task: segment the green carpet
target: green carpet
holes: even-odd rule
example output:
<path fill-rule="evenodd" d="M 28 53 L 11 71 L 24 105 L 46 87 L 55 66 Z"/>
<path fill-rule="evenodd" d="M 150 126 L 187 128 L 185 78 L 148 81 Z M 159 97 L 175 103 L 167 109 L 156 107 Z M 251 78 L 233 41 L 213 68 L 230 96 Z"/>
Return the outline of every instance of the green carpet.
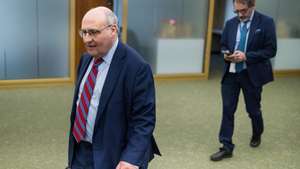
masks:
<path fill-rule="evenodd" d="M 262 143 L 260 147 L 255 149 L 249 147 L 249 140 L 251 136 L 250 120 L 246 114 L 242 96 L 236 115 L 236 126 L 233 140 L 236 145 L 233 158 L 218 162 L 211 162 L 208 157 L 219 149 L 218 134 L 221 117 L 221 108 L 220 87 L 219 78 L 206 81 L 169 81 L 156 83 L 157 95 L 157 125 L 155 131 L 155 135 L 163 156 L 154 159 L 150 164 L 150 169 L 275 169 L 298 169 L 300 164 L 300 78 L 279 78 L 274 82 L 264 87 L 262 106 L 265 123 L 265 132 L 262 138 Z M 73 94 L 73 86 L 52 86 L 48 87 L 17 89 L 0 89 L 0 169 L 60 169 L 66 167 L 67 157 L 67 138 L 71 101 Z"/>

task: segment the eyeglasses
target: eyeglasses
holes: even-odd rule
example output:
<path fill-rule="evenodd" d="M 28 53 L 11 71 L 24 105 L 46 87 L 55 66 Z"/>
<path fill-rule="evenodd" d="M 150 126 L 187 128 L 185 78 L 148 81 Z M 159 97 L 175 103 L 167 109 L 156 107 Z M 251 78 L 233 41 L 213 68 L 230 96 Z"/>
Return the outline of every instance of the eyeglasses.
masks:
<path fill-rule="evenodd" d="M 232 11 L 236 14 L 240 14 L 239 13 L 245 14 L 247 12 L 249 12 L 247 11 L 251 8 L 243 8 L 245 9 L 236 10 Z"/>
<path fill-rule="evenodd" d="M 102 33 L 105 29 L 110 27 L 114 25 L 107 25 L 102 28 L 100 29 L 83 29 L 79 31 L 79 34 L 81 38 L 83 38 L 87 36 L 88 35 L 93 38 L 97 36 L 97 35 Z"/>

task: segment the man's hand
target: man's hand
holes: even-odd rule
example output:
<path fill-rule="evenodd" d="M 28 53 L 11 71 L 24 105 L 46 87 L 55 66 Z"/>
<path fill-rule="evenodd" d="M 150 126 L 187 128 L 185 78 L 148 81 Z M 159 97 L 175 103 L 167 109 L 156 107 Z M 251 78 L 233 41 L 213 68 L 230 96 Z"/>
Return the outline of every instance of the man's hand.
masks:
<path fill-rule="evenodd" d="M 234 59 L 232 60 L 237 63 L 244 61 L 246 61 L 246 56 L 244 52 L 240 51 L 235 51 L 233 54 Z"/>
<path fill-rule="evenodd" d="M 116 168 L 117 169 L 139 169 L 139 167 L 131 164 L 127 162 L 123 161 L 120 161 Z"/>
<path fill-rule="evenodd" d="M 224 54 L 224 59 L 227 61 L 233 62 L 234 56 L 230 54 Z"/>

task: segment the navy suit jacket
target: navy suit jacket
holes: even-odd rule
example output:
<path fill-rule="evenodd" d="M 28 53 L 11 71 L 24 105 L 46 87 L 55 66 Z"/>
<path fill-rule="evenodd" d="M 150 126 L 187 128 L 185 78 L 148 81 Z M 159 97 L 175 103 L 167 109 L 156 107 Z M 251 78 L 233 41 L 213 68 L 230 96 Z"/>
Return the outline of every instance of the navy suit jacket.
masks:
<path fill-rule="evenodd" d="M 245 53 L 247 58 L 246 63 L 249 77 L 252 84 L 258 87 L 263 85 L 273 80 L 273 73 L 271 64 L 270 59 L 276 55 L 277 47 L 277 41 L 276 36 L 275 25 L 273 19 L 256 11 L 255 10 L 252 22 L 251 21 L 250 31 L 248 36 L 247 49 Z M 221 50 L 228 50 L 234 52 L 235 49 L 236 37 L 238 29 L 238 26 L 240 22 L 238 18 L 235 17 L 227 21 L 222 35 L 221 42 Z M 222 82 L 226 73 L 229 69 L 230 62 L 225 60 L 224 72 Z"/>
<path fill-rule="evenodd" d="M 119 42 L 111 63 L 102 91 L 95 123 L 93 137 L 93 141 L 94 169 L 114 169 L 121 159 L 137 166 L 142 166 L 153 158 L 155 153 L 160 155 L 159 151 L 152 134 L 155 126 L 155 92 L 153 76 L 150 66 L 146 63 L 138 53 L 131 48 Z M 71 166 L 76 142 L 71 132 L 73 127 L 76 109 L 76 101 L 78 98 L 79 86 L 84 75 L 92 58 L 90 55 L 86 54 L 81 57 L 77 72 L 77 78 L 70 121 L 71 126 L 70 131 L 69 142 L 68 165 Z"/>

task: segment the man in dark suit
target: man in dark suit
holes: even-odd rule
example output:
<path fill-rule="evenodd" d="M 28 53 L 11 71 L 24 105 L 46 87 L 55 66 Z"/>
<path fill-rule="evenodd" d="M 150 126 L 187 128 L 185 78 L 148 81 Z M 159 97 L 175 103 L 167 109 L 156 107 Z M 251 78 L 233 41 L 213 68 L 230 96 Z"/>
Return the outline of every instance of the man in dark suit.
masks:
<path fill-rule="evenodd" d="M 155 92 L 153 76 L 150 67 L 135 50 L 121 43 L 118 38 L 118 31 L 117 18 L 113 12 L 107 8 L 103 7 L 97 7 L 87 12 L 83 18 L 81 28 L 80 35 L 83 39 L 87 52 L 81 58 L 77 73 L 77 79 L 71 115 L 68 158 L 68 168 L 75 169 L 147 169 L 148 163 L 154 157 L 154 153 L 160 155 L 159 151 L 152 134 L 155 126 Z"/>
<path fill-rule="evenodd" d="M 277 47 L 275 27 L 273 19 L 260 13 L 255 10 L 255 0 L 233 0 L 235 12 L 238 16 L 227 21 L 222 35 L 221 44 L 221 48 L 224 55 L 225 64 L 224 69 L 224 73 L 222 79 L 221 89 L 223 106 L 223 114 L 219 137 L 219 141 L 223 145 L 218 152 L 215 153 L 210 157 L 212 161 L 219 161 L 225 158 L 232 157 L 234 146 L 232 139 L 234 127 L 234 114 L 237 108 L 240 90 L 242 90 L 246 106 L 246 110 L 251 120 L 252 128 L 252 136 L 250 142 L 250 147 L 258 147 L 261 142 L 261 138 L 264 128 L 263 119 L 261 109 L 261 95 L 263 85 L 273 80 L 273 74 L 270 59 L 276 55 Z"/>

